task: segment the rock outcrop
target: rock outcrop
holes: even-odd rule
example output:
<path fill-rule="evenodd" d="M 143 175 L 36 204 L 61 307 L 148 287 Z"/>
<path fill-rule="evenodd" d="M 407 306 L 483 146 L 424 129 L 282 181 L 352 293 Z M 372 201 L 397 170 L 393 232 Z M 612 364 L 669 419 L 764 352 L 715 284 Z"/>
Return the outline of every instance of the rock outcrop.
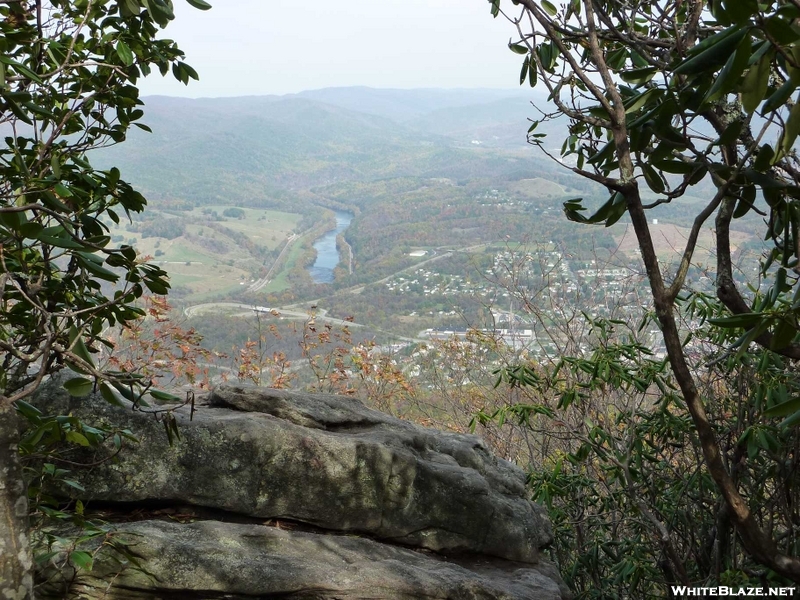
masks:
<path fill-rule="evenodd" d="M 132 429 L 141 442 L 119 460 L 79 474 L 89 500 L 111 505 L 130 503 L 140 506 L 193 506 L 211 510 L 201 520 L 181 524 L 153 519 L 119 524 L 120 535 L 130 535 L 132 552 L 141 558 L 141 569 L 122 569 L 114 560 L 99 558 L 91 574 L 81 574 L 74 590 L 104 590 L 110 580 L 115 583 L 106 598 L 153 598 L 160 597 L 229 598 L 262 597 L 341 598 L 555 599 L 568 597 L 552 565 L 539 558 L 539 550 L 551 542 L 551 527 L 542 509 L 527 499 L 522 470 L 490 454 L 478 437 L 428 430 L 369 409 L 356 400 L 340 396 L 303 394 L 231 384 L 220 385 L 190 419 L 189 409 L 176 412 L 181 440 L 170 447 L 162 425 L 148 414 L 110 405 L 99 397 L 71 398 L 54 383 L 39 394 L 38 405 L 49 413 L 70 411 L 83 419 Z M 270 525 L 276 518 L 298 526 L 289 532 Z"/>

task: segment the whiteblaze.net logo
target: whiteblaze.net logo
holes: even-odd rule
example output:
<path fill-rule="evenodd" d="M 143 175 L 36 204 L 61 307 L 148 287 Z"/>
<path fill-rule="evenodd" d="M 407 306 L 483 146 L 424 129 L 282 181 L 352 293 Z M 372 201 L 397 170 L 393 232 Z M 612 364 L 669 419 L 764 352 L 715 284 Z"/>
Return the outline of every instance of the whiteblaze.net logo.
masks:
<path fill-rule="evenodd" d="M 672 594 L 674 598 L 717 597 L 791 597 L 795 596 L 796 587 L 776 587 L 772 588 L 758 587 L 730 587 L 726 586 L 706 587 L 671 586 Z"/>

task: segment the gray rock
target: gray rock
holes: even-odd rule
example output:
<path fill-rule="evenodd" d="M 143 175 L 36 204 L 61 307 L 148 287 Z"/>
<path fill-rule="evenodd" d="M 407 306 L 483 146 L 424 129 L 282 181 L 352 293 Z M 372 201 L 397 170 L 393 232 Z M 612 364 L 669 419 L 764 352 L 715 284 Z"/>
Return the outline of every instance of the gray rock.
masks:
<path fill-rule="evenodd" d="M 162 425 L 150 415 L 109 405 L 98 396 L 77 400 L 68 396 L 55 381 L 39 395 L 39 405 L 53 411 L 72 411 L 80 417 L 130 428 L 141 441 L 115 464 L 107 463 L 81 476 L 91 500 L 179 502 L 228 511 L 251 517 L 288 519 L 339 532 L 353 532 L 399 544 L 446 552 L 469 552 L 536 564 L 539 549 L 552 541 L 551 527 L 543 509 L 527 500 L 522 470 L 493 456 L 476 436 L 435 432 L 368 409 L 355 399 L 328 395 L 311 395 L 229 384 L 218 387 L 210 397 L 210 406 L 201 406 L 190 422 L 187 410 L 177 411 L 181 440 L 170 448 Z"/>
<path fill-rule="evenodd" d="M 81 572 L 72 582 L 70 598 L 125 600 L 162 598 L 225 599 L 265 598 L 420 600 L 562 600 L 570 595 L 556 584 L 558 576 L 550 563 L 535 565 L 475 557 L 455 563 L 436 555 L 387 545 L 363 538 L 280 530 L 274 527 L 206 521 L 184 524 L 158 521 L 122 524 L 118 536 L 131 543 L 130 551 L 139 557 L 140 570 L 114 561 L 106 551 L 99 552 L 92 573 Z M 57 576 L 51 589 L 40 592 L 41 597 L 54 597 L 59 588 Z M 65 576 L 72 581 L 74 573 L 68 572 Z"/>

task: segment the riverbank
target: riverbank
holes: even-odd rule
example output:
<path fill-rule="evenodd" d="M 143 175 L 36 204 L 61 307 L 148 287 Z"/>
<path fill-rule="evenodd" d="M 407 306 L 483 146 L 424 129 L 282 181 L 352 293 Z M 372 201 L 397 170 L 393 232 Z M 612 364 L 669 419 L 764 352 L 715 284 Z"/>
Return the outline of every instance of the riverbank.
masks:
<path fill-rule="evenodd" d="M 314 242 L 313 247 L 316 252 L 316 259 L 313 265 L 308 268 L 309 273 L 314 283 L 331 283 L 334 278 L 334 270 L 341 260 L 337 240 L 338 236 L 345 231 L 355 217 L 353 213 L 335 210 L 336 226 Z M 352 250 L 350 250 L 349 264 L 352 270 Z"/>

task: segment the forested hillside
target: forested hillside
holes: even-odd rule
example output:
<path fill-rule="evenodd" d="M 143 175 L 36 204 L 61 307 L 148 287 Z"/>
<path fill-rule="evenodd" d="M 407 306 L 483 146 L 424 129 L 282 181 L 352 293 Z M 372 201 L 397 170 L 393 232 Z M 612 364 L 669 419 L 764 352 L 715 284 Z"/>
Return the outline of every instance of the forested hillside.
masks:
<path fill-rule="evenodd" d="M 130 132 L 124 151 L 121 146 L 102 151 L 97 158 L 102 163 L 117 164 L 156 201 L 160 198 L 184 199 L 198 204 L 255 202 L 281 206 L 289 201 L 285 190 L 301 190 L 338 181 L 361 181 L 404 176 L 426 177 L 515 179 L 559 171 L 554 165 L 533 156 L 525 144 L 525 115 L 532 111 L 528 100 L 515 93 L 495 106 L 483 103 L 504 93 L 496 91 L 469 91 L 421 94 L 399 91 L 354 89 L 328 90 L 287 97 L 255 97 L 194 100 L 151 96 L 145 100 L 145 120 L 154 133 L 137 130 Z M 485 133 L 490 146 L 495 135 L 515 138 L 516 152 L 489 152 L 465 139 L 461 131 L 471 128 Z M 397 108 L 406 105 L 407 96 L 420 96 L 411 115 Z M 462 117 L 461 111 L 474 111 L 474 125 Z M 438 111 L 450 116 L 450 125 L 444 124 Z M 433 128 L 426 119 L 439 124 Z M 486 114 L 495 114 L 487 123 Z"/>

